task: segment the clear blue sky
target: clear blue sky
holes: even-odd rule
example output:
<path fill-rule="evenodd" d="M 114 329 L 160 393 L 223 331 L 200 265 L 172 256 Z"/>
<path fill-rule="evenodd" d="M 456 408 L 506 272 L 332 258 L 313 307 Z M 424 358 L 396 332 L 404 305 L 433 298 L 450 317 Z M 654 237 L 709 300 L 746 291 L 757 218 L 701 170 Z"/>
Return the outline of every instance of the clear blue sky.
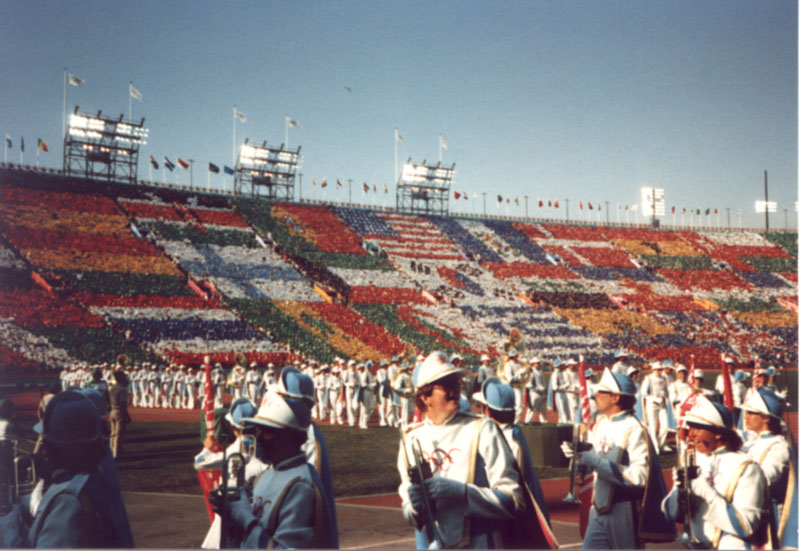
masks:
<path fill-rule="evenodd" d="M 454 189 L 471 194 L 457 209 L 480 213 L 485 191 L 488 213 L 524 215 L 523 196 L 529 196 L 529 214 L 564 217 L 564 199 L 570 199 L 570 218 L 579 217 L 578 202 L 610 202 L 613 221 L 617 204 L 636 203 L 641 186 L 664 187 L 667 208 L 719 208 L 723 226 L 727 209 L 742 209 L 744 226 L 763 225 L 763 215 L 754 214 L 754 201 L 763 197 L 763 171 L 769 170 L 770 198 L 780 204 L 771 226 L 784 227 L 784 208 L 789 208 L 790 226 L 796 227 L 798 152 L 798 18 L 796 1 L 452 1 L 302 1 L 216 2 L 0 1 L 0 132 L 14 139 L 8 160 L 19 161 L 19 137 L 26 139 L 25 162 L 34 164 L 36 138 L 44 139 L 51 150 L 39 158 L 44 166 L 60 166 L 64 67 L 86 82 L 82 88 L 68 87 L 68 112 L 74 108 L 128 115 L 130 80 L 144 98 L 133 102 L 134 119 L 144 115 L 151 134 L 139 165 L 140 177 L 149 178 L 147 157 L 195 159 L 194 182 L 206 184 L 206 163 L 233 164 L 233 105 L 248 118 L 237 126 L 237 140 L 283 142 L 286 115 L 301 123 L 289 131 L 290 146 L 302 145 L 303 196 L 324 197 L 312 181 L 328 180 L 327 199 L 336 198 L 336 179 L 345 182 L 337 197 L 347 200 L 347 179 L 353 179 L 353 200 L 393 204 L 395 127 L 404 138 L 398 146 L 399 160 L 438 160 L 440 133 L 446 139 L 445 164 L 457 163 Z M 537 209 L 537 199 L 560 199 L 561 213 Z M 362 197 L 363 181 L 381 192 Z M 497 208 L 496 195 L 512 198 L 512 204 Z M 223 175 L 212 175 L 212 186 L 222 187 Z"/>

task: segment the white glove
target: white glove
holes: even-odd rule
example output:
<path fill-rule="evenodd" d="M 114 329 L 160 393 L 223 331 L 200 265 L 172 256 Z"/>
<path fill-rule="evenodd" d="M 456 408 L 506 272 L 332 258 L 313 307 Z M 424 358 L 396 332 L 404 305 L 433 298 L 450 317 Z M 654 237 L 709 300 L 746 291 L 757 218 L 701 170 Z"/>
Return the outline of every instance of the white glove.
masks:
<path fill-rule="evenodd" d="M 561 448 L 562 452 L 568 459 L 572 459 L 574 455 L 574 451 L 570 443 L 566 441 L 562 441 Z"/>
<path fill-rule="evenodd" d="M 712 501 L 715 497 L 719 495 L 704 476 L 699 476 L 691 481 L 691 489 L 692 493 L 708 502 Z"/>

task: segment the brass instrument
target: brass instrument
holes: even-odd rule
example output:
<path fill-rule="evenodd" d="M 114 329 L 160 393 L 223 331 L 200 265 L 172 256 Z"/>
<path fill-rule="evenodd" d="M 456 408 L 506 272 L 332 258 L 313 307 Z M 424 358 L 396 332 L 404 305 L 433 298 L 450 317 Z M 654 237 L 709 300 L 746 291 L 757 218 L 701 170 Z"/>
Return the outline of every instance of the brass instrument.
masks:
<path fill-rule="evenodd" d="M 117 358 L 117 364 L 121 367 L 127 367 L 131 362 L 130 358 L 125 354 L 119 354 Z"/>
<path fill-rule="evenodd" d="M 580 440 L 580 423 L 575 422 L 573 426 L 573 442 L 572 447 L 574 451 L 573 455 L 570 461 L 570 484 L 568 493 L 562 500 L 562 502 L 572 504 L 579 504 L 580 501 L 575 492 L 575 488 L 578 464 L 579 459 L 578 454 L 578 448 Z"/>
<path fill-rule="evenodd" d="M 682 455 L 682 464 L 679 468 L 683 478 L 683 487 L 679 490 L 683 496 L 685 503 L 685 512 L 682 533 L 677 537 L 676 541 L 690 547 L 696 542 L 692 527 L 692 497 L 690 480 L 696 476 L 696 450 L 693 444 L 687 444 Z"/>
<path fill-rule="evenodd" d="M 225 456 L 221 472 L 221 482 L 217 489 L 213 490 L 212 494 L 219 497 L 221 505 L 220 510 L 220 548 L 229 548 L 238 547 L 242 538 L 243 527 L 237 527 L 231 526 L 228 510 L 228 500 L 239 499 L 241 489 L 245 487 L 245 457 L 239 452 Z M 235 486 L 230 486 L 230 470 L 235 471 Z"/>
<path fill-rule="evenodd" d="M 401 430 L 401 443 L 408 466 L 409 464 L 408 473 L 411 484 L 419 485 L 423 508 L 422 514 L 423 518 L 421 524 L 425 531 L 429 546 L 429 549 L 444 549 L 436 516 L 435 502 L 428 496 L 424 481 L 432 477 L 430 465 L 424 458 L 419 440 L 415 439 L 412 442 L 412 453 L 414 460 L 413 465 L 408 459 L 408 453 L 405 441 L 405 436 Z"/>

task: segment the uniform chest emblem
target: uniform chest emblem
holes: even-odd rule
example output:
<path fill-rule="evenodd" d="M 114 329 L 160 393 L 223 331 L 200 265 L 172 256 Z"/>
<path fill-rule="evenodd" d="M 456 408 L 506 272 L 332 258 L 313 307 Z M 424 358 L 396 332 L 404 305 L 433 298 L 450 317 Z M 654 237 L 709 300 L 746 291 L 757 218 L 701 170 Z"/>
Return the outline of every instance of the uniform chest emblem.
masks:
<path fill-rule="evenodd" d="M 436 448 L 429 454 L 423 451 L 423 456 L 430 464 L 433 475 L 438 472 L 447 473 L 451 467 L 455 462 L 455 458 L 462 453 L 460 449 L 456 448 L 453 448 L 448 451 L 438 448 Z"/>
<path fill-rule="evenodd" d="M 602 455 L 607 455 L 610 451 L 616 444 L 613 440 L 604 436 L 600 439 L 599 446 L 599 450 Z"/>
<path fill-rule="evenodd" d="M 272 504 L 272 501 L 267 499 L 267 501 L 260 496 L 256 496 L 254 500 L 253 507 L 253 513 L 256 518 L 260 518 L 262 516 L 264 509 Z"/>

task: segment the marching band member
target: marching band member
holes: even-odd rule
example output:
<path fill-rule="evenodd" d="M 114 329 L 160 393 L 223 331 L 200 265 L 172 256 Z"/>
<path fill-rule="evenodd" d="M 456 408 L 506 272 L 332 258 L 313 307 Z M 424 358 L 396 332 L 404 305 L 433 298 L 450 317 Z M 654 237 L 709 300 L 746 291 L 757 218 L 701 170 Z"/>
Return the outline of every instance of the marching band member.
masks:
<path fill-rule="evenodd" d="M 514 391 L 515 401 L 515 423 L 518 423 L 522 414 L 523 404 L 523 395 L 525 382 L 524 377 L 526 368 L 516 361 L 518 354 L 516 348 L 511 348 L 507 354 L 507 360 L 503 366 L 500 378 L 505 382 L 511 386 Z"/>
<path fill-rule="evenodd" d="M 786 526 L 789 520 L 790 509 L 789 505 L 796 491 L 796 465 L 792 462 L 790 446 L 783 434 L 782 420 L 784 409 L 784 400 L 772 390 L 759 387 L 742 406 L 745 428 L 756 436 L 747 440 L 742 450 L 760 466 L 763 472 L 768 492 L 767 506 L 770 511 L 771 543 L 775 549 L 779 545 L 785 547 Z M 794 533 L 794 546 L 796 547 L 797 534 Z"/>
<path fill-rule="evenodd" d="M 326 497 L 326 505 L 329 512 L 329 517 L 336 525 L 336 517 L 331 466 L 327 443 L 318 426 L 311 419 L 307 431 L 307 438 L 302 447 L 306 455 L 307 462 L 313 467 L 318 475 Z M 314 385 L 311 377 L 292 368 L 282 370 L 274 392 L 286 399 L 295 399 L 303 401 L 313 412 L 314 402 Z"/>
<path fill-rule="evenodd" d="M 410 375 L 410 369 L 407 362 L 402 362 L 400 371 L 397 377 L 392 383 L 392 390 L 399 396 L 398 415 L 398 422 L 400 427 L 405 427 L 409 420 L 411 412 L 411 401 L 414 395 L 414 388 L 412 379 Z"/>
<path fill-rule="evenodd" d="M 643 400 L 644 423 L 647 427 L 650 438 L 658 453 L 664 447 L 668 430 L 666 403 L 668 396 L 668 379 L 663 373 L 663 365 L 656 361 L 651 363 L 652 371 L 644 377 L 639 392 Z"/>
<path fill-rule="evenodd" d="M 630 355 L 625 349 L 619 349 L 615 354 L 615 358 L 616 360 L 611 369 L 616 373 L 621 374 L 627 375 L 627 371 L 630 366 L 629 359 Z"/>
<path fill-rule="evenodd" d="M 530 423 L 534 421 L 534 417 L 538 414 L 538 421 L 542 423 L 546 423 L 546 388 L 542 372 L 539 367 L 541 362 L 539 358 L 535 356 L 530 361 L 530 377 L 525 389 L 528 394 L 528 407 L 525 419 L 525 423 Z"/>
<path fill-rule="evenodd" d="M 204 449 L 195 457 L 194 464 L 195 470 L 218 470 L 222 468 L 227 458 L 235 453 L 241 453 L 245 459 L 244 472 L 245 485 L 251 488 L 259 476 L 267 470 L 268 466 L 256 457 L 255 441 L 252 436 L 243 434 L 244 427 L 243 420 L 256 414 L 257 410 L 254 404 L 246 398 L 238 398 L 232 403 L 229 412 L 225 415 L 225 419 L 231 427 L 236 438 L 224 451 L 211 451 L 213 438 L 209 435 L 204 445 Z M 221 518 L 217 513 L 201 546 L 203 548 L 219 548 L 221 536 Z M 236 480 L 236 467 L 229 462 L 229 480 Z"/>
<path fill-rule="evenodd" d="M 697 544 L 717 549 L 745 549 L 761 545 L 766 541 L 766 525 L 761 524 L 762 510 L 765 506 L 766 486 L 763 472 L 753 460 L 739 450 L 743 442 L 734 429 L 732 414 L 725 406 L 698 394 L 695 404 L 685 417 L 689 430 L 689 439 L 699 454 L 706 456 L 707 460 L 698 463 L 697 476 L 686 481 L 682 469 L 675 479 L 677 483 L 662 504 L 662 509 L 673 519 L 682 521 L 685 515 L 683 484 L 690 484 L 691 528 Z"/>
<path fill-rule="evenodd" d="M 547 409 L 554 410 L 558 413 L 558 423 L 569 423 L 573 421 L 570 415 L 566 393 L 568 386 L 564 373 L 565 365 L 560 359 L 556 359 L 553 363 L 554 369 L 550 377 L 548 385 L 547 404 Z"/>
<path fill-rule="evenodd" d="M 594 385 L 598 419 L 590 434 L 590 445 L 586 452 L 579 448 L 579 467 L 593 469 L 595 477 L 592 504 L 583 543 L 583 549 L 628 549 L 643 548 L 644 541 L 673 541 L 675 525 L 657 510 L 666 492 L 657 456 L 645 429 L 632 413 L 636 399 L 636 386 L 630 378 L 606 368 L 599 382 Z M 565 455 L 571 458 L 575 453 L 570 443 L 564 442 L 561 447 Z"/>
<path fill-rule="evenodd" d="M 391 390 L 388 369 L 388 365 L 386 360 L 382 360 L 378 369 L 375 374 L 375 378 L 377 386 L 377 390 L 376 397 L 378 406 L 379 418 L 379 426 L 393 426 L 394 422 L 393 407 L 393 398 Z"/>
<path fill-rule="evenodd" d="M 145 379 L 147 386 L 145 396 L 145 407 L 154 408 L 158 406 L 160 383 L 160 378 L 155 365 L 151 364 L 146 364 L 147 370 Z"/>
<path fill-rule="evenodd" d="M 164 408 L 170 408 L 171 405 L 174 388 L 173 382 L 174 376 L 172 372 L 172 365 L 170 365 L 165 367 L 161 375 L 160 382 L 160 400 L 159 407 Z"/>
<path fill-rule="evenodd" d="M 579 394 L 580 390 L 579 377 L 576 368 L 577 362 L 574 358 L 570 358 L 565 362 L 566 369 L 562 372 L 567 385 L 565 392 L 571 421 L 577 419 L 577 415 L 579 404 Z"/>
<path fill-rule="evenodd" d="M 185 385 L 186 389 L 183 400 L 182 408 L 187 409 L 195 409 L 195 398 L 198 392 L 199 378 L 193 367 L 188 367 L 185 379 Z"/>
<path fill-rule="evenodd" d="M 217 362 L 211 372 L 211 376 L 212 386 L 214 390 L 214 408 L 217 409 L 223 407 L 223 400 L 225 385 L 225 373 L 221 363 Z"/>
<path fill-rule="evenodd" d="M 230 387 L 233 392 L 233 399 L 235 400 L 242 397 L 245 380 L 246 372 L 245 368 L 243 364 L 247 362 L 243 354 L 237 354 L 235 364 L 228 376 L 227 383 L 228 387 Z"/>
<path fill-rule="evenodd" d="M 313 382 L 315 395 L 315 408 L 312 408 L 312 414 L 316 408 L 316 415 L 312 416 L 320 421 L 324 421 L 328 415 L 329 395 L 328 390 L 329 368 L 327 364 L 321 364 L 316 374 L 313 378 Z"/>
<path fill-rule="evenodd" d="M 184 399 L 187 392 L 186 375 L 186 366 L 181 364 L 177 367 L 177 371 L 174 373 L 173 380 L 173 387 L 170 403 L 170 407 L 177 408 L 181 408 L 183 405 Z"/>
<path fill-rule="evenodd" d="M 325 492 L 313 467 L 308 464 L 301 448 L 307 437 L 307 431 L 310 421 L 310 408 L 300 400 L 286 399 L 274 393 L 266 393 L 264 402 L 255 416 L 244 419 L 245 426 L 255 431 L 259 459 L 272 465 L 256 482 L 251 501 L 243 488 L 238 499 L 228 500 L 228 510 L 223 512 L 244 531 L 241 548 L 337 548 L 337 525 L 330 517 Z"/>
<path fill-rule="evenodd" d="M 360 406 L 359 417 L 359 427 L 362 429 L 368 429 L 368 422 L 374 408 L 374 395 L 375 379 L 370 370 L 372 363 L 373 362 L 369 361 L 365 364 L 362 363 L 358 365 L 359 388 L 358 393 L 358 402 Z"/>
<path fill-rule="evenodd" d="M 409 427 L 403 432 L 397 463 L 401 481 L 399 488 L 404 519 L 416 529 L 417 548 L 424 549 L 435 542 L 444 547 L 492 548 L 501 545 L 509 521 L 521 511 L 523 501 L 519 479 L 512 454 L 496 423 L 487 418 L 459 410 L 461 379 L 466 370 L 453 368 L 444 352 L 432 352 L 415 371 L 416 404 L 425 416 L 424 420 Z M 408 468 L 415 466 L 420 455 L 430 463 L 432 477 L 412 482 Z M 425 494 L 436 505 L 433 526 L 426 519 L 422 484 Z M 432 528 L 434 541 L 429 541 L 425 526 Z"/>
<path fill-rule="evenodd" d="M 358 396 L 359 378 L 356 369 L 356 361 L 352 359 L 347 362 L 347 368 L 344 372 L 343 377 L 343 382 L 345 390 L 347 421 L 348 426 L 354 426 L 356 421 L 355 416 L 358 409 L 358 404 L 357 400 Z"/>
<path fill-rule="evenodd" d="M 477 370 L 476 376 L 473 382 L 473 393 L 479 392 L 483 382 L 490 377 L 494 376 L 494 371 L 490 364 L 491 360 L 489 356 L 483 353 L 480 358 L 481 364 Z"/>
<path fill-rule="evenodd" d="M 495 376 L 484 381 L 481 392 L 473 394 L 473 399 L 480 404 L 482 414 L 494 420 L 500 426 L 514 458 L 524 486 L 522 491 L 529 492 L 526 501 L 525 518 L 514 519 L 513 523 L 523 523 L 541 530 L 541 534 L 533 541 L 527 541 L 525 547 L 533 548 L 544 547 L 557 547 L 557 543 L 551 529 L 543 493 L 531 457 L 527 443 L 518 425 L 513 423 L 515 397 L 512 388 Z M 515 542 L 507 542 L 507 547 L 513 547 Z"/>
<path fill-rule="evenodd" d="M 249 364 L 249 368 L 245 375 L 244 383 L 245 387 L 245 397 L 255 404 L 257 403 L 260 397 L 258 394 L 259 384 L 261 379 L 261 375 L 258 370 L 258 363 L 254 361 Z"/>
<path fill-rule="evenodd" d="M 342 378 L 340 372 L 339 364 L 338 363 L 333 367 L 331 375 L 328 380 L 328 395 L 331 402 L 330 419 L 330 423 L 340 425 L 344 424 L 345 416 L 346 399 L 344 394 L 344 390 Z"/>

